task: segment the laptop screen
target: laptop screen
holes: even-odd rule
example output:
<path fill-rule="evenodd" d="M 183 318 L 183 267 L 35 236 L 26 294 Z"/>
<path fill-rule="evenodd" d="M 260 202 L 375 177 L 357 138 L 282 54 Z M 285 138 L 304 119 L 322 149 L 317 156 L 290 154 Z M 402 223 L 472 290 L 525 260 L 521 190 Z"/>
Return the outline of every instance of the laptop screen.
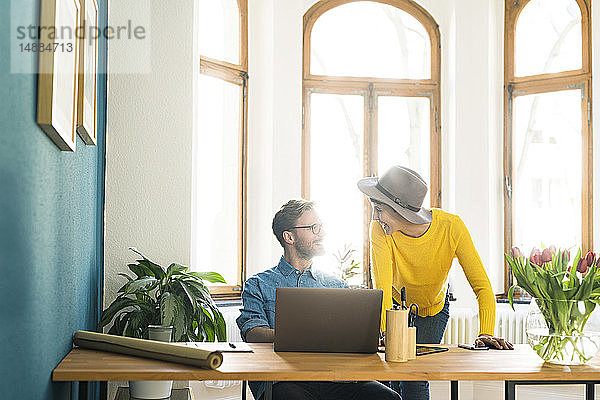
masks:
<path fill-rule="evenodd" d="M 383 294 L 382 290 L 372 289 L 315 288 L 280 287 L 276 289 L 275 327 L 274 351 L 321 352 L 375 353 L 379 342 L 380 320 Z"/>

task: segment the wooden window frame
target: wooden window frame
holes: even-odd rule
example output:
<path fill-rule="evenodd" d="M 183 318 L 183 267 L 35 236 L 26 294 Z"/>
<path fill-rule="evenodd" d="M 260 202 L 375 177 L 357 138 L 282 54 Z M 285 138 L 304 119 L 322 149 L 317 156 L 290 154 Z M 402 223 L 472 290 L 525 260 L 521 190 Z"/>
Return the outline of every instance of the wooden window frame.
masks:
<path fill-rule="evenodd" d="M 582 42 L 582 69 L 520 77 L 515 76 L 515 35 L 518 19 L 521 13 L 531 0 L 505 0 L 504 75 L 504 129 L 503 152 L 504 195 L 504 250 L 506 254 L 510 251 L 514 239 L 513 220 L 512 186 L 513 179 L 512 150 L 512 128 L 513 118 L 512 111 L 515 98 L 519 96 L 543 93 L 549 93 L 580 88 L 582 95 L 582 145 L 582 243 L 583 251 L 591 250 L 593 246 L 593 150 L 591 103 L 591 86 L 592 82 L 591 69 L 591 59 L 590 0 L 575 0 L 581 10 Z M 509 289 L 513 282 L 512 275 L 509 265 L 505 261 L 504 266 L 504 292 L 500 297 L 506 297 Z"/>
<path fill-rule="evenodd" d="M 213 286 L 209 287 L 212 297 L 222 299 L 240 299 L 242 288 L 246 278 L 247 218 L 247 149 L 248 145 L 247 132 L 248 106 L 248 0 L 237 0 L 239 15 L 240 36 L 239 65 L 207 57 L 200 55 L 200 66 L 199 73 L 219 79 L 238 86 L 240 91 L 240 116 L 239 127 L 240 153 L 239 157 L 240 164 L 239 179 L 241 183 L 238 193 L 239 206 L 238 243 L 238 281 L 235 285 Z"/>
<path fill-rule="evenodd" d="M 424 8 L 409 0 L 368 0 L 374 3 L 386 4 L 397 8 L 409 14 L 420 22 L 430 36 L 430 79 L 394 79 L 315 75 L 310 73 L 311 41 L 312 30 L 318 18 L 326 12 L 339 6 L 361 0 L 322 0 L 311 7 L 304 15 L 303 28 L 303 74 L 301 176 L 301 192 L 303 198 L 310 199 L 310 95 L 315 92 L 331 94 L 354 95 L 362 95 L 364 100 L 363 149 L 363 176 L 377 175 L 377 134 L 378 96 L 426 97 L 430 99 L 430 198 L 432 207 L 441 207 L 442 200 L 441 191 L 441 120 L 440 112 L 441 80 L 441 45 L 439 27 L 433 18 Z M 373 287 L 370 273 L 368 228 L 371 214 L 369 202 L 365 198 L 363 221 L 364 230 L 363 251 L 363 284 L 368 287 Z"/>

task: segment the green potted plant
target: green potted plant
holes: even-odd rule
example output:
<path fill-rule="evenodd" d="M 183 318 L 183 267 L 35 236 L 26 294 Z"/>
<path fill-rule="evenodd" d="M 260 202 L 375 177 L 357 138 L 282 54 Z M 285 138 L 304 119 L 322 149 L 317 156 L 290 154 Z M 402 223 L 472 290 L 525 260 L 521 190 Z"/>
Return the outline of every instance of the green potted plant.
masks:
<path fill-rule="evenodd" d="M 190 272 L 188 267 L 175 263 L 166 268 L 150 260 L 135 248 L 129 248 L 142 258 L 127 266 L 134 276 L 123 273 L 118 273 L 128 280 L 119 290 L 117 297 L 102 313 L 98 328 L 101 333 L 103 328 L 113 322 L 108 333 L 117 335 L 147 339 L 149 338 L 149 327 L 158 325 L 162 327 L 172 326 L 172 340 L 180 342 L 195 341 L 226 341 L 226 326 L 223 316 L 212 299 L 204 281 L 215 283 L 226 283 L 222 276 L 215 272 Z"/>

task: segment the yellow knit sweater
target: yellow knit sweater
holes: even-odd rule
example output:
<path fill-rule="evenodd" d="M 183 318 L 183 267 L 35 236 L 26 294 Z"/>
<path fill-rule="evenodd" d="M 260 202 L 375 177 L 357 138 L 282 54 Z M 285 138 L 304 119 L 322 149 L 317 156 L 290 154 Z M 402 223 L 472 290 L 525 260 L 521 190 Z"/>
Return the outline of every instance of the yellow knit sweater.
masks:
<path fill-rule="evenodd" d="M 479 307 L 479 333 L 494 335 L 495 313 L 495 297 L 487 274 L 466 227 L 461 219 L 457 216 L 438 209 L 432 209 L 432 222 L 426 233 L 416 238 L 407 236 L 398 231 L 387 236 L 378 222 L 372 221 L 370 229 L 371 253 L 371 264 L 375 288 L 384 290 L 381 323 L 381 329 L 385 332 L 385 310 L 392 308 L 392 297 L 400 304 L 400 288 L 406 286 L 407 304 L 416 303 L 419 307 L 419 316 L 433 316 L 442 310 L 445 300 L 448 274 L 454 258 L 458 258 L 467 279 L 476 295 Z"/>

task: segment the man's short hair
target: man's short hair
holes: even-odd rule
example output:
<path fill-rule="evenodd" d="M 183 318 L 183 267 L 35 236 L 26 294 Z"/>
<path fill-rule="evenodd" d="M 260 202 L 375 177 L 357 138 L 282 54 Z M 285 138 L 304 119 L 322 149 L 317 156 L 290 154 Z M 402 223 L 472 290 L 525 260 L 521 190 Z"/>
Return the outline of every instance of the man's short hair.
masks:
<path fill-rule="evenodd" d="M 304 211 L 312 209 L 315 205 L 315 202 L 302 199 L 293 199 L 284 204 L 276 213 L 273 219 L 272 226 L 273 233 L 281 245 L 284 246 L 285 242 L 283 238 L 283 232 L 292 228 L 295 226 L 298 219 Z"/>

